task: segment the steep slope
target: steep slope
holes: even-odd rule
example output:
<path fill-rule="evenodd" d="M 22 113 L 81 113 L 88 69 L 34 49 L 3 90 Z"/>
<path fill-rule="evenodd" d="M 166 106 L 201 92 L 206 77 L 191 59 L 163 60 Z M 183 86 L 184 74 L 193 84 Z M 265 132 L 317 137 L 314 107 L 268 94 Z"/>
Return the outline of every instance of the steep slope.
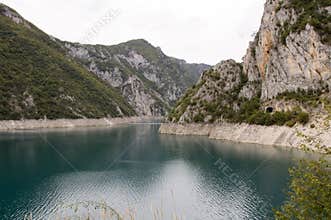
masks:
<path fill-rule="evenodd" d="M 252 42 L 244 59 L 244 72 L 247 74 L 250 81 L 258 80 L 262 80 L 262 100 L 271 99 L 284 92 L 289 91 L 297 91 L 298 89 L 309 90 L 320 90 L 327 87 L 331 87 L 331 8 L 331 0 L 318 0 L 314 1 L 306 0 L 268 0 L 265 6 L 265 12 L 262 19 L 262 23 L 258 34 L 254 42 Z"/>
<path fill-rule="evenodd" d="M 145 40 L 133 40 L 128 42 L 113 46 L 93 45 L 84 45 L 64 42 L 64 45 L 70 55 L 79 61 L 88 70 L 92 72 L 111 86 L 117 88 L 139 115 L 165 115 L 166 113 L 184 93 L 186 89 L 195 84 L 203 71 L 210 67 L 204 64 L 189 64 L 184 61 L 166 56 L 160 49 L 153 46 Z"/>
<path fill-rule="evenodd" d="M 331 80 L 331 0 L 310 1 L 306 0 L 267 0 L 260 29 L 255 38 L 250 44 L 242 64 L 237 63 L 232 60 L 222 62 L 204 73 L 198 83 L 184 95 L 170 115 L 170 120 L 176 122 L 213 122 L 226 121 L 238 123 L 244 122 L 253 124 L 268 125 L 284 125 L 293 126 L 297 123 L 306 124 L 310 118 L 329 123 L 331 115 L 331 96 L 330 92 Z"/>
<path fill-rule="evenodd" d="M 61 118 L 94 118 L 136 115 L 135 111 L 130 106 L 115 89 L 105 84 L 75 61 L 66 55 L 66 51 L 57 43 L 57 40 L 50 37 L 32 24 L 22 18 L 17 12 L 0 3 L 0 120 L 15 119 L 37 119 L 46 117 L 50 119 Z"/>

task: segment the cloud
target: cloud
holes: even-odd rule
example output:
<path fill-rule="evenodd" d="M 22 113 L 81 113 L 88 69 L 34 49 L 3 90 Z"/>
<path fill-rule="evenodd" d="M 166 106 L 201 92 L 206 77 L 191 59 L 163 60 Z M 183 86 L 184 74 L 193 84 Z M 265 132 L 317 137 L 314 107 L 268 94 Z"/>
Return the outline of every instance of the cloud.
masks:
<path fill-rule="evenodd" d="M 138 38 L 144 38 L 156 46 L 160 46 L 167 55 L 185 59 L 190 62 L 202 62 L 210 64 L 214 64 L 224 59 L 233 58 L 240 61 L 245 52 L 249 42 L 252 38 L 251 34 L 258 29 L 263 11 L 264 0 L 205 0 L 201 1 L 183 0 L 100 0 L 96 1 L 90 0 L 59 0 L 55 1 L 35 0 L 3 0 L 3 3 L 7 4 L 15 9 L 25 17 L 46 32 L 61 39 L 76 42 L 84 38 L 84 36 L 98 20 L 111 10 L 119 10 L 121 14 L 100 28 L 97 33 L 90 40 L 94 43 L 109 45 L 115 44 Z"/>

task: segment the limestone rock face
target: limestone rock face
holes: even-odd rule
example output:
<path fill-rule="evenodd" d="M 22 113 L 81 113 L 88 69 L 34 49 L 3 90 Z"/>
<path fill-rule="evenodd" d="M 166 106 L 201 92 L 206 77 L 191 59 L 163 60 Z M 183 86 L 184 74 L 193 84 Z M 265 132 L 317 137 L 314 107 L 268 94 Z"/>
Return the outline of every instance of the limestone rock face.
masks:
<path fill-rule="evenodd" d="M 242 64 L 237 63 L 233 60 L 223 61 L 204 73 L 197 85 L 188 91 L 179 102 L 169 117 L 171 121 L 180 122 L 219 122 L 226 118 L 237 122 L 243 120 L 247 121 L 254 112 L 244 113 L 250 111 L 253 107 L 263 113 L 268 106 L 273 109 L 279 109 L 283 110 L 288 108 L 276 108 L 283 102 L 278 100 L 283 95 L 297 92 L 306 93 L 314 92 L 323 97 L 319 100 L 329 100 L 331 96 L 331 23 L 330 3 L 323 1 L 313 1 L 307 7 L 295 0 L 267 0 L 260 28 L 254 39 L 249 45 Z M 312 109 L 297 102 L 286 103 L 291 106 L 296 107 L 312 114 Z"/>
<path fill-rule="evenodd" d="M 161 104 L 156 102 L 155 98 L 156 99 L 158 98 L 163 101 L 160 95 L 158 94 L 148 93 L 145 89 L 145 87 L 142 81 L 136 76 L 131 76 L 128 80 L 123 83 L 122 88 L 122 92 L 123 96 L 127 99 L 129 103 L 136 111 L 138 115 L 156 116 L 160 116 L 165 114 L 164 109 L 163 109 Z"/>
<path fill-rule="evenodd" d="M 180 60 L 166 56 L 160 49 L 154 47 L 144 40 L 134 40 L 122 44 L 113 46 L 91 45 L 84 45 L 65 42 L 64 47 L 70 56 L 80 61 L 86 68 L 111 86 L 120 90 L 123 96 L 135 110 L 139 115 L 154 116 L 165 115 L 167 112 L 184 93 L 186 89 L 195 84 L 203 71 L 210 66 L 203 64 L 190 64 Z"/>
<path fill-rule="evenodd" d="M 265 10 L 260 29 L 254 41 L 250 45 L 247 53 L 244 58 L 244 73 L 248 75 L 249 81 L 261 80 L 262 84 L 262 93 L 261 100 L 274 99 L 277 95 L 286 91 L 296 91 L 300 89 L 306 90 L 310 89 L 315 90 L 324 88 L 328 85 L 331 89 L 331 46 L 321 42 L 321 37 L 316 31 L 314 27 L 308 24 L 306 25 L 305 29 L 297 33 L 291 33 L 282 40 L 283 29 L 290 24 L 294 24 L 299 17 L 296 11 L 292 8 L 283 7 L 289 4 L 289 0 L 284 1 L 278 0 L 268 0 L 265 5 Z"/>

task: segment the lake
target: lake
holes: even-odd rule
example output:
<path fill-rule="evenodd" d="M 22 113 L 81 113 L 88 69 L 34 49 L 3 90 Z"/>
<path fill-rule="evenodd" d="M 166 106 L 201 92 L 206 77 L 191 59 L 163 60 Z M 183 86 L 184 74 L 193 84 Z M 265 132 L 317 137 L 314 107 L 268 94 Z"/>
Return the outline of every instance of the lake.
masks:
<path fill-rule="evenodd" d="M 0 133 L 0 219 L 22 219 L 26 215 L 32 214 L 33 219 L 45 219 L 54 218 L 73 204 L 89 203 L 106 204 L 127 219 L 132 216 L 139 220 L 166 219 L 185 219 L 190 220 L 219 219 L 266 219 L 272 217 L 272 207 L 279 207 L 286 198 L 285 193 L 289 179 L 288 170 L 294 163 L 292 160 L 307 156 L 303 153 L 275 147 L 253 145 L 211 140 L 206 137 L 160 135 L 158 132 L 159 124 L 150 124 L 121 125 L 109 128 L 71 129 Z"/>

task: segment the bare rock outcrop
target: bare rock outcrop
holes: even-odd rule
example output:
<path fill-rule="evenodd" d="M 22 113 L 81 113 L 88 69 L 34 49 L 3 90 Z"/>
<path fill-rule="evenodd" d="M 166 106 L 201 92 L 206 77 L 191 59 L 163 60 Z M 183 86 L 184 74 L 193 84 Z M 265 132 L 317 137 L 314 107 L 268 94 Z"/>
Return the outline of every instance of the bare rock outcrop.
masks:
<path fill-rule="evenodd" d="M 113 46 L 93 45 L 87 45 L 64 42 L 63 44 L 69 55 L 83 64 L 86 68 L 108 84 L 110 86 L 118 89 L 126 100 L 139 115 L 156 116 L 165 115 L 178 99 L 183 95 L 187 88 L 195 84 L 203 71 L 210 66 L 203 64 L 190 64 L 178 59 L 166 56 L 160 48 L 156 48 L 144 40 L 135 40 Z"/>
<path fill-rule="evenodd" d="M 254 41 L 250 45 L 247 53 L 244 58 L 244 73 L 248 75 L 249 81 L 262 80 L 262 89 L 261 100 L 271 99 L 284 92 L 289 91 L 297 91 L 298 89 L 307 90 L 316 90 L 331 87 L 331 47 L 322 41 L 322 37 L 311 24 L 307 23 L 304 29 L 296 31 L 291 30 L 291 26 L 297 22 L 300 17 L 297 11 L 291 7 L 286 7 L 291 5 L 291 0 L 268 0 L 265 5 L 265 11 L 262 20 L 260 29 Z"/>

